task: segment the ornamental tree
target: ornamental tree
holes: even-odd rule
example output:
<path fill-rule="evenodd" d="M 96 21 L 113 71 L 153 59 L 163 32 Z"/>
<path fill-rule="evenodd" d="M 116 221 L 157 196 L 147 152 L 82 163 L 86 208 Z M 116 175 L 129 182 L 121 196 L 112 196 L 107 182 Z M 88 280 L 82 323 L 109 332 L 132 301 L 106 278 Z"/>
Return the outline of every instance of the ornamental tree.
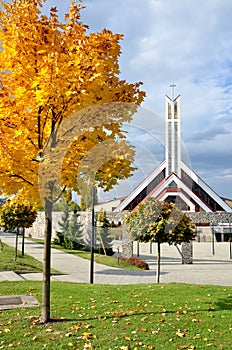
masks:
<path fill-rule="evenodd" d="M 135 210 L 127 216 L 125 220 L 130 237 L 141 242 L 153 242 L 157 243 L 158 250 L 157 263 L 157 281 L 159 284 L 160 278 L 160 265 L 161 251 L 160 247 L 162 243 L 167 243 L 170 245 L 177 245 L 186 242 L 190 242 L 195 236 L 195 232 L 194 227 L 189 217 L 178 209 L 173 203 L 167 202 L 160 202 L 152 198 L 148 198 L 145 202 L 139 205 L 136 210 Z"/>
<path fill-rule="evenodd" d="M 1 159 L 0 170 L 1 188 L 8 194 L 17 193 L 37 206 L 42 201 L 45 208 L 44 261 L 41 323 L 50 320 L 50 278 L 52 211 L 53 205 L 67 188 L 82 194 L 87 183 L 93 183 L 107 190 L 117 183 L 118 179 L 130 176 L 133 170 L 132 164 L 134 151 L 125 139 L 122 122 L 129 122 L 145 94 L 139 90 L 141 83 L 131 84 L 119 78 L 119 69 L 120 41 L 123 37 L 106 29 L 98 33 L 89 33 L 85 24 L 81 22 L 80 14 L 82 6 L 71 0 L 69 10 L 63 22 L 58 19 L 57 8 L 51 8 L 49 17 L 42 13 L 42 6 L 45 0 L 12 0 L 7 2 L 0 0 L 0 67 L 0 155 Z"/>
<path fill-rule="evenodd" d="M 9 200 L 4 204 L 0 210 L 0 226 L 1 226 L 8 230 L 8 229 L 12 229 L 27 228 L 31 227 L 36 219 L 37 215 L 37 211 L 36 210 L 31 203 L 25 201 L 21 198 L 16 198 L 18 199 Z"/>
<path fill-rule="evenodd" d="M 31 227 L 36 219 L 37 215 L 37 211 L 36 210 L 31 203 L 24 201 L 23 198 L 18 197 L 11 200 L 7 200 L 7 202 L 1 207 L 0 212 L 0 226 L 4 227 L 7 230 L 12 229 L 16 229 L 16 234 L 15 257 L 15 262 L 17 258 L 18 236 L 20 228 L 27 228 Z M 24 234 L 23 239 L 22 253 L 24 256 Z"/>

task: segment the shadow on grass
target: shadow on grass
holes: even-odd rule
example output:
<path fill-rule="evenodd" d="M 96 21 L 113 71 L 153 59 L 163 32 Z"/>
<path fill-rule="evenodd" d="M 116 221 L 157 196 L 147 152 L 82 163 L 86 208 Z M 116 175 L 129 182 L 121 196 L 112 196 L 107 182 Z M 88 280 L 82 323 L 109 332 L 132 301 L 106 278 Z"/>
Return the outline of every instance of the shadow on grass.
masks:
<path fill-rule="evenodd" d="M 31 324 L 39 326 L 48 325 L 53 325 L 61 323 L 65 323 L 80 322 L 80 323 L 94 321 L 98 320 L 101 321 L 112 320 L 116 319 L 116 322 L 118 322 L 122 319 L 127 318 L 132 320 L 133 317 L 155 316 L 158 317 L 163 316 L 163 310 L 156 311 L 152 310 L 153 311 L 142 311 L 134 310 L 134 312 L 126 312 L 121 311 L 121 312 L 117 310 L 110 315 L 97 315 L 89 317 L 71 318 L 60 317 L 55 318 L 51 318 L 50 321 L 45 324 L 40 322 L 38 317 L 31 320 Z M 219 299 L 219 301 L 210 306 L 204 309 L 201 309 L 201 313 L 202 312 L 208 313 L 210 311 L 218 312 L 224 310 L 232 310 L 232 297 L 229 297 L 229 299 Z M 179 310 L 166 310 L 164 314 L 171 315 L 176 315 Z M 198 313 L 199 309 L 196 308 L 196 310 L 192 309 L 191 312 Z M 159 322 L 162 322 L 163 317 Z"/>
<path fill-rule="evenodd" d="M 129 318 L 142 316 L 151 315 L 151 312 L 132 312 L 134 313 L 126 312 L 114 312 L 116 313 L 112 313 L 112 315 L 101 315 L 90 317 L 82 318 L 84 317 L 78 318 L 57 318 L 51 318 L 49 322 L 45 323 L 40 322 L 40 318 L 36 318 L 32 319 L 30 323 L 33 325 L 39 325 L 37 326 L 46 325 L 52 325 L 60 323 L 78 322 L 82 323 L 84 322 L 95 321 L 97 320 L 102 321 L 109 320 L 117 318 L 117 322 L 121 319 L 125 318 L 125 317 L 129 319 Z M 157 315 L 157 316 L 162 314 L 162 311 L 158 311 L 156 312 L 152 312 L 153 315 Z M 175 314 L 176 310 L 174 311 L 166 311 L 166 314 Z"/>
<path fill-rule="evenodd" d="M 227 310 L 232 311 L 232 296 L 228 296 L 227 298 L 221 298 L 215 303 L 214 303 L 216 311 L 219 310 Z"/>

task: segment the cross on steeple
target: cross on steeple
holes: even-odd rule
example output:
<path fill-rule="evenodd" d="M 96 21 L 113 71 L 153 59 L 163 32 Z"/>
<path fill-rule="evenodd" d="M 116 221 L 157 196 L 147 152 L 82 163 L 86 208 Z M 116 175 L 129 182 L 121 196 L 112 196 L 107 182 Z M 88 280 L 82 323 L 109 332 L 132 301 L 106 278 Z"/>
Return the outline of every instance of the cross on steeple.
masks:
<path fill-rule="evenodd" d="M 173 101 L 174 97 L 174 90 L 176 86 L 173 82 L 171 85 L 170 83 L 171 93 L 171 98 Z"/>

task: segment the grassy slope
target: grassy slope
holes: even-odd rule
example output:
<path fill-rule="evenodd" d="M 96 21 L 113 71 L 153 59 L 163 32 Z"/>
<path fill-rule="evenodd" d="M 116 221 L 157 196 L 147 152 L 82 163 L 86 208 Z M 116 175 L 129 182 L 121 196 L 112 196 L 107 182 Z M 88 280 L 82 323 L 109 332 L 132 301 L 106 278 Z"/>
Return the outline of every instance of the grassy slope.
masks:
<path fill-rule="evenodd" d="M 45 348 L 51 350 L 56 349 L 121 349 L 125 350 L 136 349 L 222 349 L 232 349 L 232 320 L 231 316 L 232 302 L 232 287 L 207 286 L 176 284 L 110 286 L 52 282 L 51 295 L 51 315 L 58 321 L 47 325 L 38 325 L 37 321 L 40 315 L 40 308 L 29 308 L 9 310 L 0 312 L 0 349 L 14 348 L 20 350 Z M 41 302 L 41 282 L 13 282 L 5 281 L 0 283 L 1 294 L 33 293 Z"/>
<path fill-rule="evenodd" d="M 24 271 L 37 272 L 41 272 L 43 268 L 43 264 L 32 257 L 31 257 L 27 255 L 22 256 L 21 252 L 19 250 L 17 254 L 17 259 L 15 263 L 15 249 L 5 244 L 4 243 L 2 251 L 1 249 L 0 252 L 0 271 Z"/>

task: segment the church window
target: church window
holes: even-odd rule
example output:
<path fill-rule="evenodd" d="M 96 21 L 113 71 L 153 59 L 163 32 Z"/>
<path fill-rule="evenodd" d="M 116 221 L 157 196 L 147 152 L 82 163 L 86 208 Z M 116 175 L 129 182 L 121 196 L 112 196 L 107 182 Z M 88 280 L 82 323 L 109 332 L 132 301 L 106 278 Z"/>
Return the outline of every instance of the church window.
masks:
<path fill-rule="evenodd" d="M 174 105 L 174 119 L 178 119 L 178 106 L 176 102 Z"/>
<path fill-rule="evenodd" d="M 171 188 L 177 188 L 177 185 L 174 180 L 172 181 L 171 181 L 168 187 Z"/>
<path fill-rule="evenodd" d="M 182 170 L 182 179 L 185 184 L 208 206 L 212 211 L 223 211 L 222 207 L 202 188 L 194 181 Z"/>
<path fill-rule="evenodd" d="M 171 103 L 168 103 L 168 119 L 172 119 L 172 114 L 171 107 Z"/>

